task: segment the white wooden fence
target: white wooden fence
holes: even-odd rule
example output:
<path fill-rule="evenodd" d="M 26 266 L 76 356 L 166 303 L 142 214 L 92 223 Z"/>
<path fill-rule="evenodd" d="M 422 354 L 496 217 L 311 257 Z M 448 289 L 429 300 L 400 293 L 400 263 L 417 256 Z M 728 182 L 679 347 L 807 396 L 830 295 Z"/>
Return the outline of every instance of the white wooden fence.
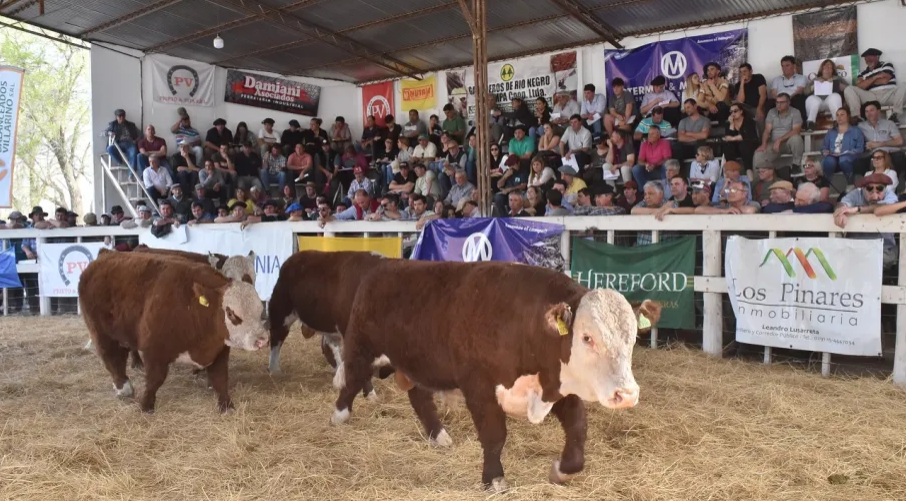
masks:
<path fill-rule="evenodd" d="M 651 232 L 653 242 L 659 241 L 660 232 L 695 232 L 701 236 L 703 253 L 702 276 L 694 276 L 694 290 L 703 294 L 704 325 L 702 331 L 702 347 L 707 354 L 720 357 L 723 349 L 723 314 L 722 295 L 727 293 L 725 280 L 722 274 L 722 234 L 763 233 L 765 237 L 773 237 L 785 232 L 808 233 L 816 237 L 840 237 L 847 233 L 899 233 L 899 242 L 906 242 L 906 216 L 891 216 L 880 218 L 873 215 L 857 215 L 850 218 L 845 230 L 835 226 L 831 215 L 754 215 L 716 216 L 690 215 L 686 216 L 668 216 L 662 223 L 651 216 L 620 216 L 535 218 L 534 220 L 565 225 L 561 241 L 561 250 L 568 264 L 570 256 L 570 238 L 573 233 L 593 231 L 606 232 L 608 243 L 615 243 L 615 232 Z M 377 234 L 394 234 L 413 237 L 417 233 L 414 222 L 336 222 L 327 224 L 322 230 L 315 222 L 265 224 L 279 225 L 296 234 L 335 236 L 346 234 L 372 235 Z M 897 304 L 893 382 L 906 388 L 906 266 L 899 265 L 896 285 L 882 287 L 882 304 Z M 66 238 L 81 242 L 83 238 L 108 236 L 113 237 L 136 236 L 144 230 L 128 230 L 117 227 L 86 227 L 61 230 L 1 230 L 0 235 L 5 249 L 8 239 L 34 238 L 39 245 L 49 238 Z M 38 264 L 19 264 L 19 273 L 40 273 Z M 822 354 L 822 375 L 830 375 L 831 354 Z M 50 314 L 49 298 L 41 297 L 41 314 Z M 906 244 L 899 245 L 899 263 L 906 264 Z M 7 290 L 3 289 L 3 314 L 7 313 Z M 656 348 L 658 332 L 654 328 L 650 344 Z M 771 350 L 765 347 L 765 362 L 771 362 Z"/>

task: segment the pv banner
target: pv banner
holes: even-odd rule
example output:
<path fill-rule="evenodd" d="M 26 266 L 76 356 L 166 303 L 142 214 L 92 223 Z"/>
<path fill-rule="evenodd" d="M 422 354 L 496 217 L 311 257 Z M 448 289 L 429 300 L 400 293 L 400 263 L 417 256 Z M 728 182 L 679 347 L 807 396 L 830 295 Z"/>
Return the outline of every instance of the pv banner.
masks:
<path fill-rule="evenodd" d="M 402 258 L 402 237 L 383 237 L 367 238 L 345 237 L 298 237 L 298 251 L 312 250 L 324 252 L 354 251 L 378 253 L 389 258 Z"/>
<path fill-rule="evenodd" d="M 659 243 L 635 247 L 623 247 L 576 238 L 572 239 L 571 275 L 574 280 L 588 288 L 607 288 L 616 290 L 632 302 L 640 302 L 649 299 L 660 302 L 663 308 L 657 327 L 685 329 L 693 329 L 695 325 L 694 292 L 694 279 L 696 248 L 696 237 L 688 236 Z"/>
<path fill-rule="evenodd" d="M 562 270 L 563 260 L 559 252 L 559 238 L 564 229 L 563 225 L 539 222 L 518 218 L 469 218 L 465 219 L 439 219 L 431 221 L 422 232 L 410 258 L 419 260 L 473 262 L 484 261 L 499 261 L 516 262 Z"/>
<path fill-rule="evenodd" d="M 857 10 L 855 5 L 845 7 L 793 15 L 794 49 L 795 56 L 802 62 L 802 73 L 812 81 L 816 76 L 821 63 L 827 59 L 833 60 L 838 76 L 855 85 L 859 70 L 860 58 L 858 49 Z"/>
<path fill-rule="evenodd" d="M 214 66 L 198 62 L 179 59 L 163 55 L 156 54 L 150 56 L 152 77 L 152 88 L 153 100 L 161 103 L 186 106 L 213 106 Z"/>
<path fill-rule="evenodd" d="M 363 118 L 363 123 L 367 123 L 367 116 L 374 116 L 377 125 L 382 127 L 386 126 L 385 119 L 386 114 L 393 114 L 394 106 L 394 85 L 392 80 L 378 83 L 362 86 Z"/>
<path fill-rule="evenodd" d="M 281 266 L 293 254 L 293 233 L 280 225 L 272 226 L 267 224 L 253 225 L 241 231 L 238 225 L 205 225 L 201 227 L 190 227 L 186 228 L 187 236 L 185 240 L 172 233 L 158 239 L 149 231 L 139 234 L 139 242 L 150 247 L 177 250 L 199 253 L 206 255 L 210 252 L 231 256 L 239 255 L 247 256 L 251 250 L 255 252 L 256 288 L 261 300 L 269 300 L 278 278 Z"/>
<path fill-rule="evenodd" d="M 431 110 L 435 108 L 436 104 L 436 74 L 432 74 L 419 81 L 406 78 L 400 79 L 401 87 L 402 110 L 405 112 L 412 109 L 419 110 Z"/>
<path fill-rule="evenodd" d="M 878 356 L 882 354 L 881 337 L 882 240 L 862 240 L 838 238 L 789 238 L 754 240 L 733 236 L 727 242 L 725 264 L 727 289 L 736 318 L 736 338 L 739 342 L 772 347 L 861 356 Z"/>
<path fill-rule="evenodd" d="M 51 297 L 78 297 L 78 288 L 80 276 L 90 263 L 96 259 L 101 249 L 106 247 L 103 243 L 43 243 L 38 246 L 40 273 L 40 295 Z"/>
<path fill-rule="evenodd" d="M 0 208 L 8 208 L 12 207 L 13 180 L 18 122 L 24 75 L 24 69 L 8 66 L 0 66 Z"/>
<path fill-rule="evenodd" d="M 625 89 L 632 94 L 639 104 L 646 93 L 652 90 L 650 83 L 657 76 L 664 76 L 667 81 L 667 88 L 680 99 L 685 88 L 685 78 L 692 73 L 701 74 L 706 63 L 717 62 L 721 67 L 729 81 L 738 81 L 738 66 L 747 60 L 747 29 L 741 29 L 649 43 L 632 49 L 604 49 L 605 69 L 607 88 L 611 87 L 610 82 L 617 77 L 622 78 L 626 85 Z"/>
<path fill-rule="evenodd" d="M 235 70 L 228 70 L 227 74 L 224 101 L 244 105 L 309 116 L 317 116 L 320 98 L 321 87 L 306 83 Z"/>

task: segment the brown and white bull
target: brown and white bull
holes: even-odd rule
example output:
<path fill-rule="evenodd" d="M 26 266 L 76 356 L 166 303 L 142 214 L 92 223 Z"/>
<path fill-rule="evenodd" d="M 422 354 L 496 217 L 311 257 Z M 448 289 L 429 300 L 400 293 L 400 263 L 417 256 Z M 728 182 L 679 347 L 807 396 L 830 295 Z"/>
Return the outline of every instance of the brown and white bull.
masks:
<path fill-rule="evenodd" d="M 538 423 L 549 412 L 559 419 L 567 436 L 561 458 L 553 463 L 549 479 L 561 484 L 583 469 L 587 422 L 583 401 L 597 402 L 610 409 L 630 408 L 639 402 L 639 388 L 631 371 L 632 353 L 637 333 L 637 314 L 623 296 L 612 290 L 588 290 L 561 273 L 542 268 L 508 263 L 444 263 L 389 260 L 381 265 L 380 274 L 367 275 L 360 283 L 344 338 L 343 355 L 345 385 L 336 401 L 332 424 L 348 421 L 354 397 L 371 378 L 373 359 L 385 355 L 398 373 L 414 382 L 408 398 L 433 444 L 449 446 L 453 442 L 439 420 L 432 393 L 460 389 L 474 421 L 484 452 L 483 483 L 499 491 L 507 488 L 500 457 L 506 438 L 506 412 L 498 400 L 498 389 L 511 389 L 522 376 L 537 376 L 539 394 L 514 409 Z M 398 298 L 414 292 L 418 297 L 417 308 Z"/>
<path fill-rule="evenodd" d="M 126 363 L 130 349 L 138 350 L 144 362 L 146 387 L 140 402 L 141 410 L 153 413 L 157 392 L 166 378 L 171 362 L 184 363 L 197 369 L 206 368 L 209 382 L 217 394 L 219 407 L 223 412 L 233 407 L 228 392 L 228 360 L 231 347 L 255 351 L 268 344 L 268 332 L 261 318 L 263 307 L 254 286 L 243 281 L 231 281 L 208 265 L 175 258 L 163 258 L 149 254 L 104 252 L 80 276 L 79 293 L 83 316 L 99 355 L 112 377 L 116 394 L 121 397 L 133 396 L 133 387 L 126 374 Z"/>

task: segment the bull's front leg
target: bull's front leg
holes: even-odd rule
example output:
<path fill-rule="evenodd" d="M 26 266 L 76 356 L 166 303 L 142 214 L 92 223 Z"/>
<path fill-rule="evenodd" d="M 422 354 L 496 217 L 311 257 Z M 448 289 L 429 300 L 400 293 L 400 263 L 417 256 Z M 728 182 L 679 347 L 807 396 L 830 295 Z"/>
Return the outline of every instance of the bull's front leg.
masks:
<path fill-rule="evenodd" d="M 218 355 L 210 366 L 207 367 L 208 383 L 214 390 L 218 397 L 218 407 L 221 412 L 225 413 L 234 408 L 228 390 L 228 364 L 230 348 L 225 346 Z"/>
<path fill-rule="evenodd" d="M 495 389 L 492 385 L 486 383 L 489 379 L 478 377 L 472 377 L 468 386 L 462 384 L 461 389 L 479 436 L 483 451 L 483 459 L 482 482 L 485 487 L 495 492 L 501 492 L 508 489 L 501 460 L 502 451 L 506 441 L 507 432 L 506 423 L 506 414 L 496 401 Z"/>
<path fill-rule="evenodd" d="M 560 460 L 554 461 L 549 474 L 549 479 L 552 483 L 561 484 L 570 480 L 584 468 L 584 449 L 587 438 L 587 420 L 585 407 L 583 401 L 575 395 L 568 395 L 555 403 L 552 410 L 561 423 L 565 433 L 565 443 Z"/>
<path fill-rule="evenodd" d="M 140 407 L 143 412 L 151 413 L 155 410 L 156 394 L 160 387 L 166 379 L 169 368 L 169 364 L 164 362 L 150 361 L 146 359 L 145 364 L 146 383 L 144 392 L 140 402 Z"/>

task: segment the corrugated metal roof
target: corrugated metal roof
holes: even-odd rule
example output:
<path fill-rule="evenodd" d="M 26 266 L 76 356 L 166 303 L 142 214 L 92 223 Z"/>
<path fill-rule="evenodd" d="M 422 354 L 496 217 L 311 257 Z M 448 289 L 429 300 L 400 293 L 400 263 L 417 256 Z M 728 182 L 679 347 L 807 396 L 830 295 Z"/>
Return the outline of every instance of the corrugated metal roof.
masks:
<path fill-rule="evenodd" d="M 236 67 L 357 82 L 401 76 L 401 72 L 416 73 L 472 64 L 472 36 L 455 0 L 44 0 L 45 14 L 39 14 L 39 3 L 26 0 L 0 10 L 0 14 L 83 39 L 117 44 L 144 51 L 154 50 L 190 59 Z M 591 12 L 604 27 L 574 17 L 560 5 L 563 0 L 487 0 L 488 52 L 491 58 L 514 57 L 602 41 L 610 29 L 617 39 L 630 36 L 845 3 L 851 0 L 577 0 L 567 0 Z M 218 31 L 225 42 L 225 49 L 214 49 L 211 42 Z M 273 20 L 254 14 L 281 9 Z M 318 35 L 311 24 L 322 30 Z"/>

